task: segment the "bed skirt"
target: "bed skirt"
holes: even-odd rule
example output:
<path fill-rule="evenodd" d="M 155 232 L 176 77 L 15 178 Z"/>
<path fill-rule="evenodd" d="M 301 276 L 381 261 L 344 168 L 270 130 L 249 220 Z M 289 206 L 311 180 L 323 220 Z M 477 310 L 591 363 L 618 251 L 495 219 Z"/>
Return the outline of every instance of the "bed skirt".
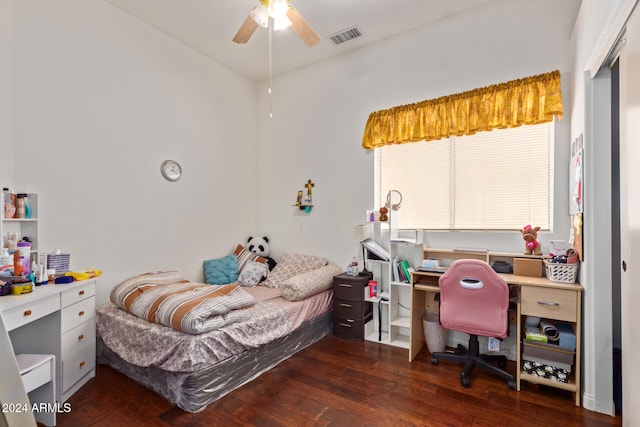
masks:
<path fill-rule="evenodd" d="M 331 332 L 333 324 L 332 310 L 314 319 L 307 321 L 289 334 L 259 347 L 251 349 L 211 366 L 195 372 L 168 372 L 155 367 L 141 367 L 130 364 L 113 352 L 98 338 L 97 349 L 97 359 L 99 363 L 108 365 L 137 382 L 159 394 L 183 410 L 192 413 L 204 410 L 208 404 L 212 403 L 241 386 L 249 382 L 297 352 L 316 342 Z"/>

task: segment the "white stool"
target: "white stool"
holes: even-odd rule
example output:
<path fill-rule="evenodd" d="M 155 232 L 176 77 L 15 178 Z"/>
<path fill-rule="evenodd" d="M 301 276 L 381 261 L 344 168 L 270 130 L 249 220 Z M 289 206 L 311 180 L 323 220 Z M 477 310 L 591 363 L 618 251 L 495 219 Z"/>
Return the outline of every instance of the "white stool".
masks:
<path fill-rule="evenodd" d="M 35 419 L 39 422 L 47 426 L 56 426 L 56 419 L 57 405 L 55 395 L 55 356 L 44 354 L 17 354 L 16 359 L 17 363 L 24 387 L 29 397 L 32 407 L 37 409 L 34 412 Z"/>

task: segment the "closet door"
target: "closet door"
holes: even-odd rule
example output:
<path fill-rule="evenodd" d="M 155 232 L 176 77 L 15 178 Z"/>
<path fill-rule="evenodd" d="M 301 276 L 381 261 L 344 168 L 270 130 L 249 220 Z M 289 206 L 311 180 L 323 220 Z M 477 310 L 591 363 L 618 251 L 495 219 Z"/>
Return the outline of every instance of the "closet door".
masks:
<path fill-rule="evenodd" d="M 622 411 L 624 425 L 640 425 L 640 406 L 636 403 L 640 392 L 640 383 L 638 376 L 637 358 L 640 353 L 640 312 L 638 308 L 640 304 L 640 194 L 637 183 L 640 182 L 640 169 L 638 165 L 640 157 L 640 11 L 636 8 L 627 22 L 626 44 L 620 53 L 620 188 L 621 252 L 621 322 L 623 381 L 623 398 Z"/>

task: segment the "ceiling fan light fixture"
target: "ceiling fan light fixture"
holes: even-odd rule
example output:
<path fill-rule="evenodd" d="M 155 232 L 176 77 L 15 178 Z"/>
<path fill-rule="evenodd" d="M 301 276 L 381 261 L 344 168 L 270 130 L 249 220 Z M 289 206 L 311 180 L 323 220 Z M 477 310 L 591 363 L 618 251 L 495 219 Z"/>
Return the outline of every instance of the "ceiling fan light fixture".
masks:
<path fill-rule="evenodd" d="M 268 8 L 269 15 L 276 20 L 286 17 L 289 7 L 287 0 L 270 0 Z"/>
<path fill-rule="evenodd" d="M 251 10 L 250 15 L 255 22 L 260 26 L 264 28 L 268 27 L 269 17 L 269 12 L 267 6 L 263 5 L 264 4 L 260 4 Z"/>
<path fill-rule="evenodd" d="M 274 18 L 274 25 L 273 27 L 274 31 L 283 30 L 292 26 L 292 21 L 286 16 L 285 16 L 281 18 Z"/>

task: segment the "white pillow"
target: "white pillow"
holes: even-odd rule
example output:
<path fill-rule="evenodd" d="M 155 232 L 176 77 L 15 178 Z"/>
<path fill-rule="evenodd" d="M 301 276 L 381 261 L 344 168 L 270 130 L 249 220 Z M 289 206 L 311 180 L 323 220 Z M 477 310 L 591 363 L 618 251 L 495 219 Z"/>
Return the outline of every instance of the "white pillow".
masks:
<path fill-rule="evenodd" d="M 278 288 L 282 286 L 286 280 L 296 275 L 302 274 L 319 268 L 328 265 L 328 260 L 322 257 L 311 255 L 284 253 L 274 268 L 267 275 L 267 279 L 261 284 L 268 287 Z"/>
<path fill-rule="evenodd" d="M 241 272 L 238 277 L 237 283 L 242 286 L 249 287 L 253 287 L 257 285 L 266 274 L 268 270 L 268 264 L 261 262 L 253 261 L 249 260 L 246 264 Z"/>
<path fill-rule="evenodd" d="M 285 280 L 281 288 L 281 294 L 283 298 L 289 301 L 298 301 L 331 288 L 333 283 L 333 277 L 342 273 L 342 270 L 338 265 L 330 264 L 323 267 L 301 274 L 289 278 Z"/>

